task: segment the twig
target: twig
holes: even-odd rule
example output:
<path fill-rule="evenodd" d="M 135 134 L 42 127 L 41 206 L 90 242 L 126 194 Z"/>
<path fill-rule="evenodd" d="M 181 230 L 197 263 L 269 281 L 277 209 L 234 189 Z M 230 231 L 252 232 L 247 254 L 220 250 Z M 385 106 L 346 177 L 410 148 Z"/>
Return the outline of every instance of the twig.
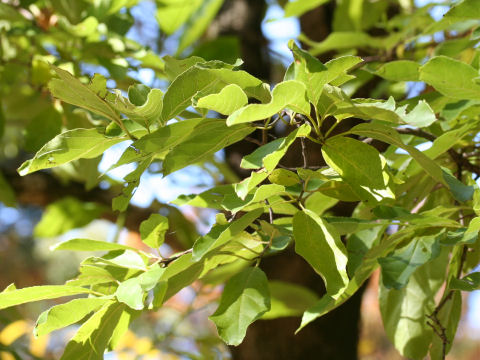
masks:
<path fill-rule="evenodd" d="M 288 170 L 295 171 L 299 168 L 297 167 L 289 167 L 278 164 L 277 166 L 280 168 Z M 315 170 L 317 170 L 322 168 L 322 166 L 309 166 L 304 169 Z"/>
<path fill-rule="evenodd" d="M 305 139 L 302 137 L 300 137 L 302 153 L 303 161 L 303 168 L 306 169 L 308 168 L 308 163 L 306 149 Z M 302 178 L 301 183 L 302 187 L 301 190 L 300 194 L 299 194 L 297 203 L 300 205 L 302 204 L 302 198 L 305 191 L 305 187 L 306 185 L 304 180 Z"/>
<path fill-rule="evenodd" d="M 268 199 L 265 199 L 265 202 L 268 207 L 269 213 L 269 220 L 270 224 L 273 224 L 273 211 L 270 204 L 269 203 Z"/>
<path fill-rule="evenodd" d="M 246 137 L 243 139 L 249 142 L 253 143 L 259 146 L 262 146 L 263 145 L 262 142 L 256 139 L 250 137 Z"/>
<path fill-rule="evenodd" d="M 458 153 L 453 149 L 449 149 L 447 152 L 451 158 L 457 165 L 457 166 L 473 173 L 480 176 L 480 166 L 471 163 L 467 158 L 463 156 L 463 153 Z M 404 128 L 396 128 L 397 132 L 401 134 L 415 135 L 415 136 L 423 138 L 433 142 L 437 137 L 432 134 L 420 129 Z"/>
<path fill-rule="evenodd" d="M 184 251 L 171 256 L 171 257 L 161 259 L 158 263 L 166 267 L 172 262 L 176 260 L 182 256 L 193 252 L 193 248 L 191 248 Z"/>

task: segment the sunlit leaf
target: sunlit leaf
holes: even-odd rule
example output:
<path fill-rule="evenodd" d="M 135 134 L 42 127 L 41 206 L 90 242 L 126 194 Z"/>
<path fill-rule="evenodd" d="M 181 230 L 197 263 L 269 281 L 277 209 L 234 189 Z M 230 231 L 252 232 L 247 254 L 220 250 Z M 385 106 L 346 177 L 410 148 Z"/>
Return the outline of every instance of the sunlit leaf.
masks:
<path fill-rule="evenodd" d="M 93 311 L 95 311 L 105 304 L 109 300 L 106 298 L 87 298 L 75 299 L 63 304 L 55 306 L 45 311 L 39 316 L 34 329 L 34 336 L 42 336 L 56 330 L 77 322 L 81 320 Z"/>
<path fill-rule="evenodd" d="M 109 301 L 88 320 L 82 325 L 72 339 L 69 341 L 61 358 L 63 360 L 72 359 L 87 360 L 99 360 L 103 359 L 105 350 L 108 344 L 109 340 L 122 313 L 125 305 L 114 301 Z"/>

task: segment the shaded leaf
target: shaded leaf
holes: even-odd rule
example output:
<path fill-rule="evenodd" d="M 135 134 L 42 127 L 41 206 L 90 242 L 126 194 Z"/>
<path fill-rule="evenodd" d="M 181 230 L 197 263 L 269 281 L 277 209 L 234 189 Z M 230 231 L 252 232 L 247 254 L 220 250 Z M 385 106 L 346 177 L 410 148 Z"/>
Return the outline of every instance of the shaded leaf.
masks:
<path fill-rule="evenodd" d="M 200 124 L 195 127 L 195 131 L 185 140 L 174 148 L 165 158 L 163 165 L 163 173 L 166 175 L 190 165 L 195 164 L 206 159 L 218 151 L 242 139 L 249 134 L 254 131 L 254 127 L 242 124 L 233 127 L 229 127 L 225 124 L 225 120 L 219 119 L 205 119 Z"/>
<path fill-rule="evenodd" d="M 111 120 L 116 121 L 119 119 L 118 115 L 113 109 L 102 97 L 106 94 L 105 89 L 101 89 L 97 86 L 93 87 L 93 89 L 85 85 L 67 71 L 61 69 L 52 65 L 51 67 L 59 77 L 51 80 L 48 85 L 50 92 L 56 97 L 63 101 L 89 110 L 95 113 L 103 116 Z"/>
<path fill-rule="evenodd" d="M 104 352 L 120 317 L 126 305 L 113 301 L 107 303 L 83 324 L 67 345 L 63 354 L 61 360 L 73 359 L 84 360 L 102 360 L 104 357 Z"/>
<path fill-rule="evenodd" d="M 217 13 L 223 3 L 223 0 L 205 0 L 200 2 L 201 6 L 195 9 L 190 18 L 185 25 L 185 28 L 182 33 L 180 37 L 179 42 L 177 49 L 177 54 L 181 53 L 184 49 L 188 47 L 202 35 Z"/>
<path fill-rule="evenodd" d="M 325 283 L 326 288 L 329 295 L 334 298 L 338 297 L 349 282 L 346 270 L 347 259 L 345 247 L 334 229 L 322 219 L 314 213 L 308 210 L 298 211 L 293 218 L 293 231 L 295 239 L 295 251 L 307 260 L 314 270 L 321 275 Z"/>
<path fill-rule="evenodd" d="M 271 306 L 270 310 L 263 314 L 262 318 L 263 320 L 284 317 L 295 316 L 299 316 L 308 308 L 318 301 L 318 296 L 313 292 L 307 288 L 296 284 L 279 281 L 270 281 L 268 284 L 270 294 Z"/>
<path fill-rule="evenodd" d="M 310 134 L 311 128 L 308 124 L 304 124 L 293 131 L 286 137 L 277 139 L 259 147 L 252 153 L 243 158 L 240 166 L 245 169 L 257 169 L 264 167 L 269 172 L 273 171 L 276 167 L 289 148 L 293 143 L 297 137 L 304 137 Z"/>
<path fill-rule="evenodd" d="M 140 224 L 140 234 L 143 242 L 149 246 L 156 249 L 160 247 L 164 243 L 165 234 L 169 227 L 168 218 L 159 214 L 151 214 L 149 218 Z"/>
<path fill-rule="evenodd" d="M 270 297 L 267 278 L 263 272 L 257 267 L 249 267 L 232 277 L 226 284 L 221 297 L 219 306 L 213 315 L 209 317 L 216 325 L 219 335 L 228 345 L 239 345 L 245 336 L 248 326 L 253 322 L 259 318 L 270 309 Z"/>
<path fill-rule="evenodd" d="M 423 236 L 418 238 L 414 238 L 409 244 L 402 248 L 396 250 L 384 257 L 378 259 L 380 266 L 381 264 L 383 285 L 388 289 L 400 289 L 406 285 L 410 277 L 418 267 L 435 258 L 440 254 L 440 247 L 439 240 L 444 233 L 427 236 Z"/>
<path fill-rule="evenodd" d="M 165 122 L 175 117 L 192 104 L 191 101 L 194 96 L 200 97 L 219 92 L 227 85 L 231 84 L 235 84 L 242 88 L 242 89 L 248 97 L 253 97 L 263 102 L 269 102 L 271 97 L 269 89 L 262 81 L 243 71 L 235 71 L 227 68 L 223 65 L 219 68 L 209 68 L 207 63 L 198 63 L 181 74 L 174 80 L 167 90 L 164 96 L 162 115 L 162 121 Z"/>
<path fill-rule="evenodd" d="M 298 16 L 303 14 L 308 11 L 320 6 L 330 0 L 295 0 L 286 3 L 284 10 L 285 10 L 285 17 Z"/>
<path fill-rule="evenodd" d="M 327 163 L 340 174 L 340 176 L 353 185 L 365 186 L 377 189 L 385 188 L 381 161 L 379 153 L 375 148 L 360 141 L 346 137 L 339 136 L 328 139 L 322 149 L 322 153 Z"/>
<path fill-rule="evenodd" d="M 261 215 L 263 212 L 263 208 L 261 209 L 256 209 L 244 215 L 240 218 L 230 223 L 219 225 L 214 225 L 208 234 L 197 239 L 193 247 L 193 252 L 192 261 L 199 261 L 206 254 L 210 251 L 228 242 L 236 235 L 242 231 Z"/>
<path fill-rule="evenodd" d="M 423 265 L 416 270 L 405 287 L 399 290 L 392 289 L 388 290 L 382 286 L 380 288 L 380 308 L 386 333 L 397 349 L 403 356 L 414 359 L 423 359 L 427 354 L 430 343 L 434 335 L 432 330 L 427 324 L 427 315 L 431 314 L 435 307 L 435 296 L 444 280 L 445 276 L 445 270 L 448 259 L 448 251 L 443 251 L 442 255 L 436 259 Z"/>
<path fill-rule="evenodd" d="M 470 274 L 469 274 L 460 279 L 455 278 L 451 279 L 449 286 L 449 288 L 453 290 L 470 291 L 474 291 L 479 289 L 480 287 L 480 272 L 475 272 Z"/>

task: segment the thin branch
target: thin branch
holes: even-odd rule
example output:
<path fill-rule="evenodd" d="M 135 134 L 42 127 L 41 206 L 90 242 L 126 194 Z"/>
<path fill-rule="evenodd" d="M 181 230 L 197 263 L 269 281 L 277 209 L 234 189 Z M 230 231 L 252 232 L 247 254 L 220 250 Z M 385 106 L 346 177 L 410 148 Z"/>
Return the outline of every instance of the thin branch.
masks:
<path fill-rule="evenodd" d="M 471 163 L 467 158 L 463 156 L 463 153 L 459 153 L 453 149 L 449 149 L 447 152 L 451 158 L 457 165 L 457 167 L 464 169 L 475 174 L 480 175 L 480 166 Z M 421 129 L 403 128 L 396 128 L 397 132 L 401 134 L 405 134 L 417 136 L 433 142 L 438 137 Z"/>
<path fill-rule="evenodd" d="M 172 262 L 176 260 L 182 256 L 193 252 L 193 248 L 191 248 L 186 250 L 175 254 L 170 257 L 161 259 L 158 263 L 166 267 Z"/>

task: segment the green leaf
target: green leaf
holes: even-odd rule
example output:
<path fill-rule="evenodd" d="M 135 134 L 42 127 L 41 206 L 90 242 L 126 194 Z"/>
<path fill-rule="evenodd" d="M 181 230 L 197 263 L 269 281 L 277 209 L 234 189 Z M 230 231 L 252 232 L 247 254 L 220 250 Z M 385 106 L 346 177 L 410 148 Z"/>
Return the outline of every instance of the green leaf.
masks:
<path fill-rule="evenodd" d="M 75 278 L 66 282 L 67 285 L 74 286 L 87 286 L 112 282 L 115 282 L 117 279 L 112 272 L 103 267 L 88 265 L 81 265 L 79 270 L 80 274 Z"/>
<path fill-rule="evenodd" d="M 220 92 L 226 85 L 235 84 L 239 86 L 245 93 L 248 97 L 252 97 L 264 102 L 270 101 L 271 97 L 268 86 L 258 79 L 243 71 L 237 71 L 227 68 L 223 65 L 219 68 L 210 68 L 209 65 L 216 66 L 210 63 L 197 63 L 181 74 L 171 83 L 164 96 L 161 120 L 165 122 L 173 118 L 179 114 L 189 106 L 194 96 L 201 97 Z"/>
<path fill-rule="evenodd" d="M 0 293 L 0 310 L 13 306 L 19 305 L 24 303 L 37 301 L 81 294 L 87 294 L 92 292 L 91 290 L 77 286 L 59 285 L 48 285 L 44 286 L 35 286 L 26 288 L 18 289 Z"/>
<path fill-rule="evenodd" d="M 46 335 L 52 331 L 60 329 L 77 322 L 81 320 L 93 311 L 95 311 L 105 304 L 109 300 L 106 298 L 93 298 L 87 298 L 75 299 L 68 302 L 67 303 L 54 306 L 40 314 L 34 328 L 33 332 L 36 337 Z"/>
<path fill-rule="evenodd" d="M 328 61 L 325 65 L 327 68 L 327 82 L 335 86 L 339 86 L 348 81 L 355 78 L 355 76 L 346 74 L 347 71 L 363 61 L 361 57 L 349 55 L 341 56 Z"/>
<path fill-rule="evenodd" d="M 51 247 L 52 251 L 60 250 L 81 251 L 103 251 L 120 250 L 124 250 L 128 249 L 134 251 L 137 249 L 125 245 L 98 240 L 87 239 L 75 238 L 77 239 L 72 239 L 61 242 Z"/>
<path fill-rule="evenodd" d="M 452 290 L 470 291 L 474 291 L 480 289 L 480 272 L 475 272 L 467 275 L 460 279 L 454 278 L 452 278 L 448 287 Z"/>
<path fill-rule="evenodd" d="M 395 130 L 384 125 L 378 124 L 365 123 L 356 126 L 350 130 L 350 132 L 359 135 L 376 139 L 390 144 L 403 149 L 408 152 L 433 179 L 445 185 L 446 185 L 442 170 L 439 165 L 425 155 L 413 146 L 407 145 L 404 144 Z"/>
<path fill-rule="evenodd" d="M 134 104 L 120 94 L 118 92 L 114 102 L 110 102 L 116 110 L 126 115 L 130 119 L 147 128 L 152 124 L 154 124 L 159 119 L 162 112 L 163 104 L 163 92 L 159 89 L 151 89 L 148 94 L 145 102 L 140 105 Z M 140 99 L 136 98 L 134 99 L 139 103 Z M 129 91 L 129 97 L 130 95 L 130 86 Z"/>
<path fill-rule="evenodd" d="M 184 120 L 164 126 L 134 142 L 126 149 L 117 162 L 112 168 L 120 166 L 129 163 L 143 160 L 150 156 L 153 152 L 158 157 L 162 158 L 172 149 L 177 145 L 181 143 L 188 138 L 196 126 L 204 120 L 200 118 L 194 119 Z"/>
<path fill-rule="evenodd" d="M 215 111 L 221 114 L 228 115 L 232 114 L 233 112 L 242 107 L 248 103 L 248 99 L 244 92 L 237 84 L 231 84 L 224 87 L 220 92 L 216 94 L 212 94 L 202 97 L 195 101 L 195 97 L 194 99 L 193 106 L 199 108 L 203 108 Z"/>
<path fill-rule="evenodd" d="M 323 218 L 330 224 L 336 228 L 339 235 L 344 235 L 358 232 L 363 230 L 377 227 L 381 225 L 389 224 L 388 222 L 384 222 L 377 220 L 365 220 L 352 217 L 343 217 L 327 216 Z"/>
<path fill-rule="evenodd" d="M 249 267 L 236 274 L 227 282 L 223 291 L 219 306 L 213 315 L 209 317 L 216 325 L 219 335 L 228 345 L 239 345 L 245 336 L 248 326 L 253 322 L 259 318 L 270 309 L 270 297 L 267 278 L 263 272 L 257 267 Z"/>
<path fill-rule="evenodd" d="M 141 312 L 133 310 L 129 308 L 125 308 L 122 312 L 113 332 L 108 345 L 107 351 L 116 350 L 123 345 L 124 336 L 127 331 L 132 320 L 139 316 Z"/>
<path fill-rule="evenodd" d="M 384 257 L 378 259 L 380 266 L 381 264 L 383 285 L 388 289 L 400 289 L 406 285 L 410 277 L 418 267 L 435 258 L 440 254 L 440 246 L 439 241 L 444 233 L 414 238 L 409 244 L 402 248 L 396 250 Z"/>
<path fill-rule="evenodd" d="M 407 114 L 406 111 L 407 106 L 404 106 L 396 108 L 395 100 L 391 97 L 386 101 L 380 101 L 368 99 L 355 99 L 352 101 L 348 101 L 341 105 L 339 104 L 335 114 L 337 116 L 346 117 L 355 116 L 365 120 L 379 120 L 399 124 L 404 123 L 412 126 L 423 127 L 431 125 L 436 119 L 434 112 L 424 100 L 419 101 L 415 107 Z"/>
<path fill-rule="evenodd" d="M 138 164 L 137 168 L 125 176 L 126 185 L 122 189 L 121 194 L 116 197 L 112 200 L 112 208 L 114 211 L 118 211 L 122 212 L 126 210 L 133 195 L 134 190 L 139 186 L 141 177 L 144 172 L 149 166 L 153 159 L 153 155 L 150 155 L 143 160 Z"/>
<path fill-rule="evenodd" d="M 416 270 L 405 287 L 399 290 L 392 289 L 388 290 L 382 286 L 380 288 L 380 308 L 386 333 L 397 349 L 403 356 L 417 360 L 423 359 L 427 354 L 430 343 L 434 335 L 432 330 L 427 324 L 427 315 L 431 314 L 435 307 L 435 295 L 441 287 L 445 277 L 445 271 L 448 260 L 448 251 L 443 251 L 442 255 L 436 259 L 423 265 Z"/>
<path fill-rule="evenodd" d="M 422 128 L 420 127 L 425 127 L 429 126 L 435 122 L 436 118 L 434 113 L 432 109 L 426 101 L 420 100 L 416 106 L 407 114 L 402 116 L 402 120 L 407 124 L 412 126 Z"/>
<path fill-rule="evenodd" d="M 179 75 L 198 63 L 205 63 L 206 61 L 202 57 L 196 56 L 191 56 L 184 59 L 178 59 L 171 56 L 167 55 L 162 58 L 165 62 L 165 72 L 168 79 L 172 81 Z"/>
<path fill-rule="evenodd" d="M 111 301 L 106 304 L 83 324 L 67 345 L 61 359 L 62 360 L 76 359 L 81 360 L 102 360 L 104 357 L 104 352 L 126 305 Z"/>
<path fill-rule="evenodd" d="M 62 124 L 62 115 L 53 107 L 49 107 L 44 111 L 43 111 L 38 115 L 32 118 L 28 125 L 25 128 L 25 150 L 32 152 L 36 152 L 45 144 L 61 132 Z"/>
<path fill-rule="evenodd" d="M 159 281 L 161 276 L 165 273 L 165 268 L 160 267 L 158 264 L 154 264 L 151 268 L 137 276 L 126 280 L 120 283 L 120 284 L 115 292 L 115 295 L 119 301 L 125 304 L 133 310 L 142 310 L 144 307 L 144 299 L 147 291 L 152 290 Z"/>
<path fill-rule="evenodd" d="M 478 71 L 473 67 L 463 62 L 444 56 L 438 56 L 431 59 L 424 65 L 420 69 L 420 80 L 432 86 L 441 93 L 446 96 L 456 99 L 480 99 L 480 85 L 475 82 L 474 78 L 478 77 Z"/>
<path fill-rule="evenodd" d="M 472 131 L 476 126 L 475 122 L 470 122 L 462 126 L 457 129 L 450 130 L 443 133 L 433 141 L 432 147 L 424 151 L 425 155 L 432 159 L 435 159 L 442 154 L 446 152 L 460 141 Z M 412 173 L 407 173 L 410 175 Z"/>
<path fill-rule="evenodd" d="M 329 1 L 330 0 L 295 0 L 286 3 L 284 10 L 285 10 L 285 17 L 298 16 L 303 14 L 320 6 Z"/>
<path fill-rule="evenodd" d="M 131 278 L 121 283 L 120 283 L 115 293 L 115 295 L 119 302 L 123 303 L 135 310 L 143 310 L 144 306 L 143 302 L 144 294 L 138 278 Z"/>
<path fill-rule="evenodd" d="M 194 0 L 186 2 L 182 0 L 157 0 L 157 10 L 155 16 L 161 29 L 165 34 L 170 35 L 180 28 L 197 9 L 201 6 L 202 2 L 201 0 Z"/>
<path fill-rule="evenodd" d="M 111 265 L 115 267 L 119 267 L 129 269 L 141 270 L 145 271 L 146 267 L 144 258 L 138 253 L 136 251 L 128 250 L 124 250 L 119 256 L 118 253 L 120 252 L 113 252 L 102 257 L 92 257 L 85 259 L 82 263 L 82 265 Z"/>
<path fill-rule="evenodd" d="M 445 239 L 444 237 L 440 242 L 443 245 L 447 245 L 470 244 L 474 244 L 478 238 L 478 234 L 480 230 L 480 218 L 476 217 L 470 221 L 468 228 L 462 228 L 447 232 Z"/>
<path fill-rule="evenodd" d="M 271 299 L 271 309 L 262 316 L 262 320 L 273 319 L 282 317 L 299 316 L 308 308 L 314 305 L 318 300 L 318 296 L 313 292 L 307 288 L 296 284 L 279 281 L 270 281 L 268 285 Z"/>
<path fill-rule="evenodd" d="M 274 170 L 271 173 L 268 178 L 271 183 L 286 186 L 291 186 L 300 183 L 300 179 L 297 174 L 292 171 L 286 169 L 278 168 Z"/>
<path fill-rule="evenodd" d="M 338 203 L 337 199 L 327 196 L 320 192 L 315 192 L 306 199 L 305 203 L 305 207 L 313 212 L 318 215 L 322 215 L 325 211 L 333 206 Z"/>
<path fill-rule="evenodd" d="M 4 176 L 0 173 L 0 202 L 1 202 L 7 206 L 13 207 L 14 206 L 16 201 L 15 194 L 11 186 L 7 181 Z"/>
<path fill-rule="evenodd" d="M 163 165 L 163 174 L 166 175 L 190 165 L 200 162 L 208 158 L 216 152 L 242 139 L 249 134 L 254 131 L 254 127 L 242 124 L 232 127 L 228 127 L 223 119 L 204 119 L 200 124 L 195 127 L 195 131 L 185 140 L 174 148 L 165 158 Z"/>
<path fill-rule="evenodd" d="M 383 234 L 386 228 L 386 225 L 382 225 L 366 229 L 360 230 L 353 233 L 347 238 L 347 244 L 346 246 L 348 254 L 347 272 L 350 278 L 352 278 L 357 270 L 362 264 L 364 260 L 364 257 L 367 253 L 375 244 Z"/>
<path fill-rule="evenodd" d="M 323 90 L 324 85 L 327 83 L 328 79 L 327 67 L 314 57 L 307 52 L 298 47 L 293 40 L 289 40 L 288 47 L 292 52 L 294 59 L 293 63 L 290 65 L 285 74 L 285 80 L 296 80 L 302 83 L 306 86 L 308 99 L 314 104 L 316 104 Z"/>
<path fill-rule="evenodd" d="M 449 187 L 452 194 L 456 200 L 463 202 L 473 199 L 474 186 L 468 186 L 464 184 L 460 181 L 452 174 L 450 170 L 446 168 L 442 168 L 443 177 L 445 181 Z"/>
<path fill-rule="evenodd" d="M 188 205 L 197 207 L 201 207 L 217 209 L 221 209 L 221 203 L 223 200 L 225 195 L 234 195 L 234 186 L 230 185 L 224 185 L 216 186 L 199 194 L 185 195 L 181 195 L 170 203 L 180 206 L 184 205 Z"/>
<path fill-rule="evenodd" d="M 354 294 L 355 294 L 365 281 L 370 277 L 374 270 L 378 267 L 378 263 L 377 259 L 391 251 L 401 241 L 411 237 L 413 233 L 412 228 L 407 228 L 392 235 L 370 248 L 366 252 L 362 257 L 360 264 L 355 270 L 352 278 L 344 290 L 338 298 L 334 298 L 328 294 L 324 295 L 315 305 L 305 311 L 302 320 L 301 325 L 297 331 L 298 332 L 311 322 L 339 306 L 349 299 Z"/>
<path fill-rule="evenodd" d="M 475 0 L 465 0 L 460 3 L 456 3 L 443 17 L 449 18 L 453 18 L 461 20 L 470 19 L 478 20 L 480 17 L 480 10 L 478 4 Z"/>
<path fill-rule="evenodd" d="M 223 0 L 205 0 L 201 2 L 201 6 L 197 8 L 185 25 L 185 28 L 180 37 L 179 42 L 177 49 L 177 54 L 180 54 L 183 50 L 189 46 L 195 41 L 202 35 L 217 13 L 223 3 Z"/>
<path fill-rule="evenodd" d="M 337 298 L 349 282 L 346 270 L 347 261 L 346 250 L 334 228 L 314 213 L 308 210 L 298 211 L 293 218 L 293 231 L 295 239 L 295 251 L 304 258 L 323 279 L 327 290 L 327 294 L 333 298 Z"/>
<path fill-rule="evenodd" d="M 303 83 L 293 80 L 292 80 L 282 82 L 275 86 L 272 92 L 272 100 L 267 104 L 251 104 L 237 110 L 227 118 L 227 125 L 232 126 L 230 125 L 245 123 L 269 118 L 285 108 L 289 108 L 296 112 L 310 115 L 310 104 L 306 96 L 306 89 Z"/>
<path fill-rule="evenodd" d="M 262 185 L 255 190 L 254 194 L 248 194 L 243 200 L 236 195 L 227 195 L 222 203 L 222 207 L 227 210 L 233 212 L 231 213 L 236 213 L 242 210 L 248 206 L 255 203 L 262 202 L 269 198 L 282 193 L 285 191 L 285 187 L 280 185 L 274 184 L 269 184 L 265 185 Z"/>
<path fill-rule="evenodd" d="M 198 279 L 204 268 L 204 261 L 192 261 L 192 254 L 185 254 L 176 260 L 167 267 L 160 280 L 163 281 L 167 281 L 167 288 L 164 294 L 159 294 L 163 296 L 163 301 L 167 300 L 171 297 L 179 292 L 180 290 L 189 285 Z"/>
<path fill-rule="evenodd" d="M 140 233 L 142 241 L 152 248 L 157 249 L 163 244 L 165 238 L 165 234 L 169 227 L 168 218 L 159 214 L 151 214 L 149 218 L 140 224 Z"/>
<path fill-rule="evenodd" d="M 21 176 L 40 170 L 59 166 L 77 159 L 84 158 L 89 159 L 94 158 L 102 154 L 113 145 L 127 139 L 124 137 L 115 137 L 109 138 L 95 128 L 91 129 L 79 129 L 69 130 L 58 135 L 46 144 L 38 151 L 33 159 L 25 161 L 19 168 L 18 171 Z"/>
<path fill-rule="evenodd" d="M 60 235 L 72 229 L 82 227 L 88 224 L 93 220 L 97 218 L 105 211 L 105 207 L 95 203 L 89 202 L 82 202 L 75 198 L 71 197 L 67 197 L 48 205 L 43 215 L 41 220 L 36 226 L 34 230 L 35 237 L 52 237 Z"/>
<path fill-rule="evenodd" d="M 310 53 L 314 56 L 316 56 L 331 50 L 340 50 L 354 48 L 360 48 L 365 47 L 374 49 L 383 48 L 388 45 L 389 38 L 384 39 L 376 37 L 373 37 L 363 32 L 331 32 L 324 41 L 318 43 L 308 42 L 311 47 Z M 304 40 L 301 36 L 300 40 Z"/>
<path fill-rule="evenodd" d="M 145 104 L 147 102 L 148 96 L 151 90 L 149 87 L 143 84 L 135 84 L 128 87 L 128 98 L 131 103 L 136 106 L 141 106 Z"/>
<path fill-rule="evenodd" d="M 234 190 L 237 196 L 241 199 L 245 199 L 247 196 L 253 189 L 267 178 L 269 174 L 264 168 L 256 172 L 252 171 L 250 177 L 247 178 L 238 183 L 234 184 Z M 234 194 L 227 194 L 225 197 L 229 196 L 235 199 Z"/>
<path fill-rule="evenodd" d="M 293 131 L 286 137 L 277 139 L 259 147 L 252 153 L 243 158 L 240 166 L 245 169 L 257 169 L 264 167 L 268 172 L 272 172 L 276 167 L 289 148 L 293 143 L 297 137 L 304 137 L 310 134 L 311 128 L 308 124 L 304 124 Z"/>
<path fill-rule="evenodd" d="M 343 179 L 354 185 L 370 187 L 376 189 L 381 189 L 385 188 L 385 184 L 383 176 L 382 165 L 379 153 L 376 149 L 369 145 L 357 140 L 347 137 L 339 136 L 328 139 L 322 149 L 322 153 L 327 164 L 337 171 Z"/>
<path fill-rule="evenodd" d="M 80 81 L 67 71 L 61 69 L 52 65 L 52 68 L 59 77 L 51 80 L 48 85 L 50 91 L 52 95 L 63 101 L 89 110 L 95 113 L 103 116 L 111 120 L 116 121 L 119 119 L 118 115 L 113 109 L 102 97 L 105 93 L 103 89 L 94 88 L 94 90 L 80 82 Z"/>
<path fill-rule="evenodd" d="M 419 81 L 419 73 L 420 65 L 416 62 L 408 60 L 399 60 L 397 61 L 392 61 L 384 64 L 379 68 L 375 72 L 375 74 L 387 80 L 394 81 Z"/>
<path fill-rule="evenodd" d="M 263 213 L 263 208 L 259 209 L 256 209 L 246 214 L 233 222 L 222 225 L 214 225 L 208 234 L 197 239 L 193 247 L 193 255 L 192 257 L 193 261 L 199 261 L 210 251 L 230 241 L 233 237 L 241 232 Z"/>

